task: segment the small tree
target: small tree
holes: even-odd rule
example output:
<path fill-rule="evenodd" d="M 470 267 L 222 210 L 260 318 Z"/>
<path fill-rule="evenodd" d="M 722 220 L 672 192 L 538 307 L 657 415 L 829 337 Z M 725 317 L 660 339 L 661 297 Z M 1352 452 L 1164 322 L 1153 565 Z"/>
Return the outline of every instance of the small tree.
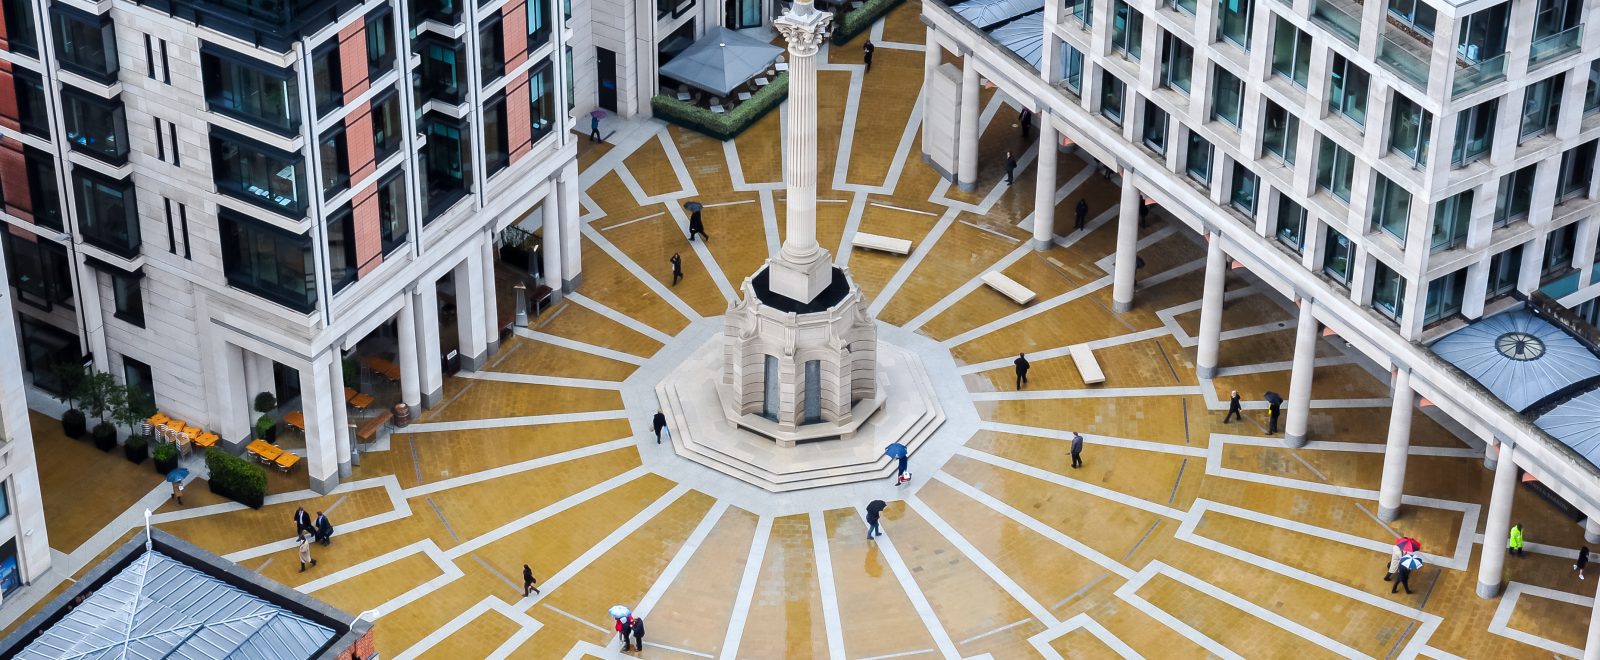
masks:
<path fill-rule="evenodd" d="M 55 364 L 49 371 L 60 389 L 62 398 L 68 406 L 61 419 L 63 433 L 72 438 L 81 438 L 87 430 L 86 419 L 82 411 L 77 408 L 85 374 L 82 364 L 73 362 Z"/>
<path fill-rule="evenodd" d="M 148 392 L 137 386 L 124 385 L 118 387 L 120 395 L 116 397 L 118 405 L 112 415 L 116 421 L 130 429 L 130 436 L 124 447 L 126 457 L 133 463 L 142 463 L 148 455 L 148 436 L 141 433 L 139 427 L 140 423 L 155 413 L 155 407 Z"/>
<path fill-rule="evenodd" d="M 84 411 L 88 414 L 93 416 L 101 422 L 107 422 L 107 415 L 113 411 L 113 397 L 118 386 L 113 377 L 108 374 L 96 372 L 86 376 L 82 381 L 77 394 Z"/>
<path fill-rule="evenodd" d="M 116 425 L 110 420 L 118 419 L 127 414 L 128 405 L 127 398 L 128 393 L 126 388 L 118 384 L 107 374 L 96 374 L 96 378 L 103 376 L 105 382 L 97 383 L 96 388 L 100 390 L 98 396 L 103 398 L 103 409 L 97 414 L 101 421 L 91 430 L 96 446 L 106 452 L 116 447 L 118 434 Z"/>
<path fill-rule="evenodd" d="M 269 442 L 275 442 L 276 421 L 269 415 L 278 406 L 274 395 L 269 392 L 261 392 L 255 396 L 254 407 L 256 412 L 262 413 L 255 423 L 255 436 Z"/>

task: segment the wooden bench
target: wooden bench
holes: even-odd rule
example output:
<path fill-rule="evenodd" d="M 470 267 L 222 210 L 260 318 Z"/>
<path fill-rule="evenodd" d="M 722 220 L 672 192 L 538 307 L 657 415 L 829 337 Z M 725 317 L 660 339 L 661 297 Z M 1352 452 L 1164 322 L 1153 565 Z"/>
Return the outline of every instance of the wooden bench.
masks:
<path fill-rule="evenodd" d="M 902 255 L 908 255 L 912 248 L 912 243 L 908 240 L 861 232 L 856 232 L 852 238 L 852 244 L 856 247 L 870 249 Z"/>
<path fill-rule="evenodd" d="M 1034 292 L 998 271 L 990 271 L 983 274 L 981 278 L 984 283 L 1020 305 L 1025 305 L 1032 301 L 1036 296 Z"/>
<path fill-rule="evenodd" d="M 356 431 L 356 435 L 359 441 L 364 442 L 369 442 L 373 441 L 379 432 L 391 421 L 393 416 L 392 412 L 386 410 L 361 424 Z"/>
<path fill-rule="evenodd" d="M 1092 351 L 1086 344 L 1076 344 L 1069 347 L 1070 353 L 1083 381 L 1087 384 L 1098 384 L 1105 382 L 1105 376 Z"/>

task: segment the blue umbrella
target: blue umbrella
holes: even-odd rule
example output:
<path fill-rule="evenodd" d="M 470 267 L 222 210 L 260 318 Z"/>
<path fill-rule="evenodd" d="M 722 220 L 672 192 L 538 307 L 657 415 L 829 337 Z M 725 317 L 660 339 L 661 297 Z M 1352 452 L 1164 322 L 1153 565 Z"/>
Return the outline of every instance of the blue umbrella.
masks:
<path fill-rule="evenodd" d="M 1400 558 L 1400 565 L 1408 570 L 1417 570 L 1423 565 L 1423 561 L 1421 557 L 1414 553 L 1407 553 Z"/>
<path fill-rule="evenodd" d="M 896 442 L 891 444 L 886 448 L 884 453 L 890 457 L 897 459 L 906 457 L 908 453 L 906 446 L 898 442 Z"/>
<path fill-rule="evenodd" d="M 180 467 L 173 470 L 166 475 L 166 481 L 172 483 L 177 483 L 188 477 L 190 470 Z"/>

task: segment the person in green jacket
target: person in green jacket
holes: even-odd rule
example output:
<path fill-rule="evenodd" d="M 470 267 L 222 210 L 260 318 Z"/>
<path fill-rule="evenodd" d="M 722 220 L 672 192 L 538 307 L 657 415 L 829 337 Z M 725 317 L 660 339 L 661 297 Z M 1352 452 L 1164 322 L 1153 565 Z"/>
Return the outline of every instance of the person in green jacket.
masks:
<path fill-rule="evenodd" d="M 1509 551 L 1520 558 L 1524 556 L 1524 537 L 1523 528 L 1519 523 L 1511 526 L 1508 544 Z"/>

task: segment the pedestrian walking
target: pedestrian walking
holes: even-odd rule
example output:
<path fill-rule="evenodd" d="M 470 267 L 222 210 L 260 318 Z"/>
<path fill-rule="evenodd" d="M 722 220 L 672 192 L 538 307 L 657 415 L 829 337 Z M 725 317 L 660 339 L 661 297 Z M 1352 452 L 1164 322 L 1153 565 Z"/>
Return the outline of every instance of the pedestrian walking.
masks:
<path fill-rule="evenodd" d="M 1279 419 L 1281 412 L 1281 401 L 1277 400 L 1273 400 L 1269 402 L 1269 427 L 1268 431 L 1269 435 L 1276 434 Z"/>
<path fill-rule="evenodd" d="M 1519 522 L 1511 527 L 1508 543 L 1508 548 L 1512 554 L 1520 558 L 1524 556 L 1524 529 Z"/>
<path fill-rule="evenodd" d="M 183 505 L 183 489 L 182 480 L 171 482 L 172 488 L 172 495 L 180 506 Z"/>
<path fill-rule="evenodd" d="M 705 232 L 700 209 L 696 208 L 691 211 L 689 222 L 689 240 L 693 241 L 697 234 L 700 236 L 702 241 L 708 240 L 708 236 Z"/>
<path fill-rule="evenodd" d="M 1237 419 L 1242 422 L 1242 405 L 1240 395 L 1238 391 L 1235 390 L 1231 392 L 1228 411 L 1223 423 L 1230 423 L 1232 419 Z"/>
<path fill-rule="evenodd" d="M 540 593 L 536 585 L 537 581 L 529 565 L 525 564 L 523 568 L 524 590 L 524 597 L 528 597 L 532 593 Z"/>
<path fill-rule="evenodd" d="M 876 47 L 869 39 L 863 44 L 863 59 L 865 67 L 865 72 L 869 72 L 872 64 L 872 58 Z"/>
<path fill-rule="evenodd" d="M 866 520 L 868 525 L 867 538 L 870 540 L 877 536 L 881 536 L 880 519 L 881 512 L 886 508 L 886 503 L 881 500 L 874 500 L 866 506 Z"/>
<path fill-rule="evenodd" d="M 1409 568 L 1402 563 L 1397 563 L 1395 570 L 1393 584 L 1391 588 L 1391 593 L 1395 593 L 1403 586 L 1407 594 L 1413 593 L 1409 586 L 1409 578 L 1413 570 Z"/>
<path fill-rule="evenodd" d="M 1012 154 L 1008 151 L 1005 155 L 1005 162 L 1006 184 L 1009 185 L 1013 184 L 1014 178 L 1014 172 L 1016 165 L 1016 161 Z"/>
<path fill-rule="evenodd" d="M 1148 216 L 1150 212 L 1150 204 L 1144 203 L 1140 203 L 1138 211 L 1138 227 L 1142 229 L 1146 227 Z"/>
<path fill-rule="evenodd" d="M 675 286 L 683 277 L 682 264 L 680 254 L 675 252 L 670 259 L 672 271 L 672 286 Z"/>
<path fill-rule="evenodd" d="M 1581 581 L 1585 579 L 1584 571 L 1589 559 L 1590 550 L 1586 545 L 1579 550 L 1574 568 L 1577 572 Z"/>
<path fill-rule="evenodd" d="M 663 411 L 658 410 L 654 415 L 652 419 L 652 427 L 658 444 L 661 444 L 661 433 L 667 426 L 666 418 Z"/>
<path fill-rule="evenodd" d="M 600 130 L 600 116 L 597 114 L 591 114 L 591 127 L 590 138 L 591 142 L 603 143 L 603 139 Z"/>
<path fill-rule="evenodd" d="M 909 459 L 909 455 L 902 455 L 897 458 L 896 481 L 896 486 L 902 485 L 909 481 L 908 465 Z"/>
<path fill-rule="evenodd" d="M 1031 136 L 1031 131 L 1034 114 L 1030 109 L 1023 107 L 1018 114 L 1018 122 L 1022 140 L 1025 141 L 1029 140 Z"/>
<path fill-rule="evenodd" d="M 314 531 L 312 520 L 303 507 L 299 507 L 294 514 L 295 532 L 297 537 L 307 535 Z"/>
<path fill-rule="evenodd" d="M 1081 230 L 1086 227 L 1088 208 L 1086 200 L 1080 199 L 1075 208 L 1075 216 L 1074 231 Z"/>
<path fill-rule="evenodd" d="M 1083 449 L 1084 439 L 1079 433 L 1073 431 L 1073 437 L 1071 443 L 1071 450 L 1072 468 L 1076 469 L 1082 466 L 1081 454 Z"/>
<path fill-rule="evenodd" d="M 632 650 L 630 643 L 630 635 L 634 618 L 630 613 L 629 615 L 616 619 L 615 629 L 624 644 L 622 651 L 628 651 Z"/>
<path fill-rule="evenodd" d="M 331 537 L 334 533 L 334 529 L 329 520 L 323 512 L 319 511 L 315 520 L 315 540 L 327 547 L 330 543 Z"/>
<path fill-rule="evenodd" d="M 1399 568 L 1402 554 L 1398 544 L 1390 547 L 1390 558 L 1386 567 L 1386 573 L 1384 577 L 1384 581 L 1391 581 Z"/>
<path fill-rule="evenodd" d="M 1014 365 L 1016 376 L 1016 389 L 1020 391 L 1027 382 L 1027 374 L 1030 368 L 1030 364 L 1023 354 L 1019 353 L 1019 357 L 1014 361 Z"/>
<path fill-rule="evenodd" d="M 645 634 L 644 618 L 635 616 L 631 625 L 631 632 L 634 643 L 634 649 L 637 651 L 642 651 L 643 641 Z"/>
<path fill-rule="evenodd" d="M 300 572 L 305 572 L 308 564 L 313 567 L 317 565 L 317 560 L 312 557 L 311 552 L 311 537 L 307 535 L 301 535 L 297 537 L 299 542 L 298 549 L 298 556 L 300 563 Z"/>

